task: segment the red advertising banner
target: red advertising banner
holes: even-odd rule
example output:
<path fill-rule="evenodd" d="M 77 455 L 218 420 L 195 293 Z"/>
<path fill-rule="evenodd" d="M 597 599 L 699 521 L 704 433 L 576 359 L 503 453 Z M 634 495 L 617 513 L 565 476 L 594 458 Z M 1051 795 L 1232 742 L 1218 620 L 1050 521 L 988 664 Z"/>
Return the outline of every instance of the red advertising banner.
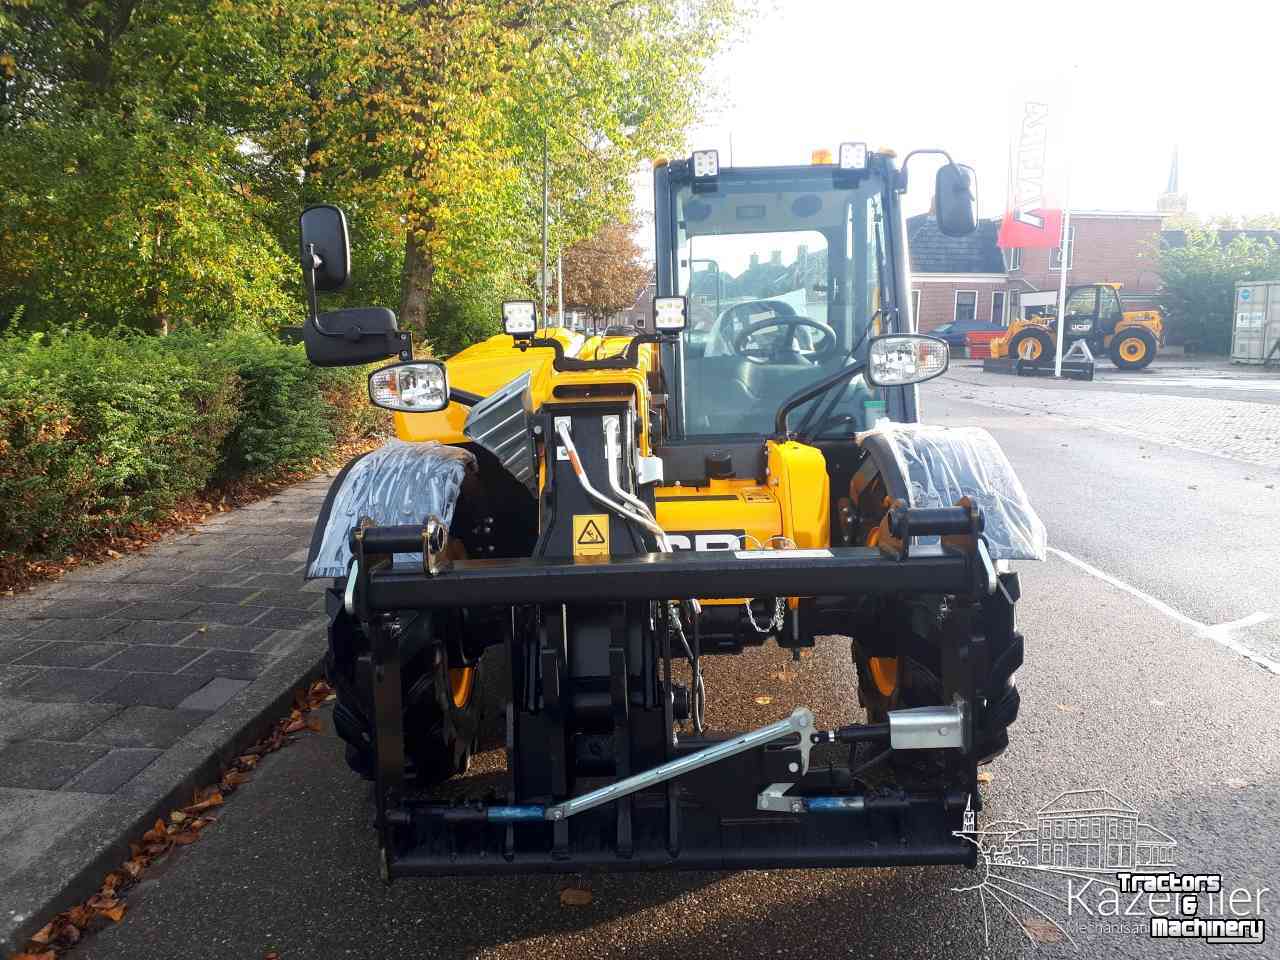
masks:
<path fill-rule="evenodd" d="M 1063 213 L 1060 203 L 1054 200 L 1049 171 L 1050 107 L 1046 102 L 1029 100 L 1023 103 L 1011 155 L 1010 183 L 1005 213 L 998 232 L 997 243 L 1000 248 L 1052 248 L 1060 245 Z"/>

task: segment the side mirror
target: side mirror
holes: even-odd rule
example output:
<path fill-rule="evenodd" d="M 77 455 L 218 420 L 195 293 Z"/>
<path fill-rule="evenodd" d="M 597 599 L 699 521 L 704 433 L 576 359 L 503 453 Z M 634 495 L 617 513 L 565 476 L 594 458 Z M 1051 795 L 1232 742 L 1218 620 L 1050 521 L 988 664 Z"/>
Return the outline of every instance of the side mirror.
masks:
<path fill-rule="evenodd" d="M 368 307 L 344 309 L 321 314 L 313 321 L 306 323 L 303 329 L 303 338 L 308 359 L 314 365 L 324 367 L 360 365 L 398 356 L 406 359 L 410 349 L 409 334 L 399 332 L 395 314 L 387 308 Z"/>
<path fill-rule="evenodd" d="M 300 255 L 304 272 L 311 266 L 314 270 L 313 288 L 317 293 L 341 290 L 349 283 L 351 270 L 348 228 L 344 213 L 336 206 L 325 204 L 308 207 L 300 216 Z"/>
<path fill-rule="evenodd" d="M 939 229 L 945 236 L 960 237 L 970 235 L 977 227 L 975 178 L 971 168 L 948 162 L 938 170 L 935 183 L 935 209 Z"/>

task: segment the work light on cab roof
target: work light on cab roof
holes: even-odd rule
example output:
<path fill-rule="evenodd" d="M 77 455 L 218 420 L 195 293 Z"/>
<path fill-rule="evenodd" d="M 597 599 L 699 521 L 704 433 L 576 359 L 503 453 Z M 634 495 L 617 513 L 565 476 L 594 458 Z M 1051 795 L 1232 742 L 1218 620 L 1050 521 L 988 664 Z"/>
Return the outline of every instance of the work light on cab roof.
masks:
<path fill-rule="evenodd" d="M 685 329 L 687 312 L 686 298 L 681 295 L 671 297 L 656 297 L 653 302 L 654 310 L 654 326 L 656 331 L 660 333 L 677 333 Z"/>
<path fill-rule="evenodd" d="M 502 308 L 503 331 L 517 339 L 527 339 L 533 337 L 536 329 L 537 317 L 536 306 L 534 302 L 529 300 L 503 301 Z"/>
<path fill-rule="evenodd" d="M 841 170 L 865 170 L 867 165 L 868 151 L 866 143 L 860 142 L 846 142 L 839 145 L 838 163 Z"/>
<path fill-rule="evenodd" d="M 708 179 L 715 178 L 719 172 L 718 150 L 708 150 L 694 151 L 692 155 L 693 175 L 695 179 Z"/>

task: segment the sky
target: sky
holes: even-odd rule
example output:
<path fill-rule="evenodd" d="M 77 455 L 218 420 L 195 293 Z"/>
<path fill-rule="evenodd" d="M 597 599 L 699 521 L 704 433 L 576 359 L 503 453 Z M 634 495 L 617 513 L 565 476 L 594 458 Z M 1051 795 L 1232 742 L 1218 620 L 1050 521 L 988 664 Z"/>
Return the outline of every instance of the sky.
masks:
<path fill-rule="evenodd" d="M 723 163 L 742 165 L 808 162 L 812 150 L 850 140 L 894 148 L 900 158 L 915 148 L 942 147 L 978 172 L 980 216 L 997 216 L 1004 210 L 1013 113 L 1026 98 L 1049 98 L 1070 167 L 1070 205 L 1075 209 L 1152 210 L 1165 187 L 1174 150 L 1179 152 L 1180 190 L 1189 195 L 1189 210 L 1206 215 L 1280 212 L 1280 115 L 1275 108 L 1280 77 L 1275 55 L 1280 29 L 1280 6 L 1219 0 L 1213 4 L 1098 2 L 1037 3 L 927 2 L 869 4 L 850 0 L 765 0 L 746 36 L 717 57 L 709 79 L 718 93 L 700 124 L 689 132 L 689 148 L 718 148 Z M 936 161 L 923 157 L 912 161 L 908 213 L 928 209 Z M 637 198 L 642 208 L 651 203 L 651 189 Z"/>

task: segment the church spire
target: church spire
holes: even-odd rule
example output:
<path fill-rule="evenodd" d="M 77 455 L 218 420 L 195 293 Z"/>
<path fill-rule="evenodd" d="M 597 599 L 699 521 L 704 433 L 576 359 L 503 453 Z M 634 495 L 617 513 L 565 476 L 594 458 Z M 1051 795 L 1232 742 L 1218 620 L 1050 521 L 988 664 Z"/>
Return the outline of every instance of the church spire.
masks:
<path fill-rule="evenodd" d="M 1175 146 L 1172 156 L 1170 170 L 1165 192 L 1160 195 L 1157 201 L 1157 208 L 1159 212 L 1167 214 L 1184 214 L 1187 209 L 1187 195 L 1179 192 L 1179 149 Z"/>

